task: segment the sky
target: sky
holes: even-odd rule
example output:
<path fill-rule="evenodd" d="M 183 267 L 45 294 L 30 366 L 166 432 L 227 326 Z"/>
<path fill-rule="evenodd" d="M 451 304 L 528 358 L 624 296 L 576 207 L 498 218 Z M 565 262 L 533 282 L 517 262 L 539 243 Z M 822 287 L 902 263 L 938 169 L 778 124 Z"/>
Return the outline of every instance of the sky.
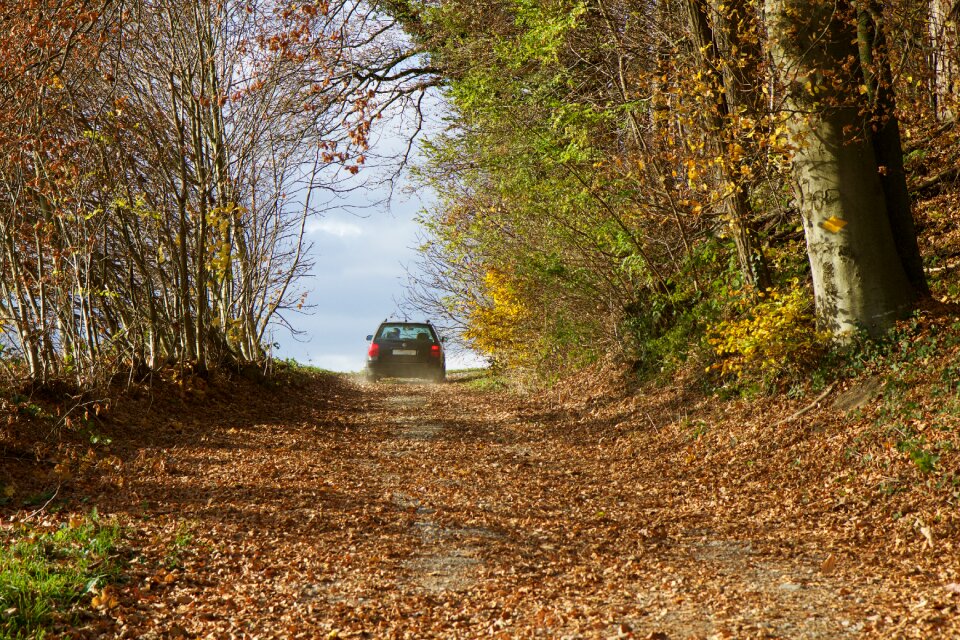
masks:
<path fill-rule="evenodd" d="M 406 268 L 414 268 L 417 261 L 418 232 L 417 213 L 436 202 L 436 193 L 427 187 L 411 185 L 405 172 L 396 175 L 400 157 L 410 154 L 408 167 L 420 163 L 419 145 L 424 139 L 444 129 L 445 106 L 438 95 L 427 94 L 415 119 L 402 110 L 390 113 L 373 129 L 367 163 L 356 178 L 348 178 L 339 187 L 355 187 L 340 199 L 324 205 L 324 213 L 309 220 L 306 227 L 307 239 L 312 245 L 313 273 L 299 284 L 308 292 L 307 305 L 313 307 L 305 314 L 286 314 L 285 319 L 301 334 L 295 336 L 285 329 L 277 327 L 270 342 L 280 344 L 273 356 L 336 371 L 361 371 L 365 364 L 368 345 L 365 337 L 375 332 L 380 322 L 389 316 L 400 317 L 398 306 L 403 297 L 408 276 Z M 447 369 L 485 366 L 485 361 L 472 352 L 459 353 L 451 349 L 447 354 Z M 411 147 L 410 133 L 415 130 L 420 133 Z M 427 319 L 409 317 L 412 322 Z"/>
<path fill-rule="evenodd" d="M 285 319 L 303 335 L 293 336 L 285 329 L 277 327 L 273 340 L 281 346 L 273 353 L 278 359 L 292 358 L 300 362 L 335 371 L 361 371 L 365 363 L 367 344 L 366 339 L 387 316 L 399 313 L 397 306 L 403 295 L 407 275 L 406 268 L 415 262 L 418 226 L 414 216 L 433 200 L 433 194 L 424 190 L 411 194 L 396 193 L 387 203 L 364 206 L 359 214 L 353 212 L 359 200 L 375 201 L 387 199 L 386 187 L 373 186 L 368 193 L 361 193 L 307 223 L 308 240 L 313 243 L 312 258 L 315 263 L 312 275 L 300 283 L 309 293 L 306 303 L 314 307 L 305 314 L 288 314 Z M 471 353 L 448 353 L 447 369 L 483 366 L 483 360 Z M 410 317 L 411 322 L 425 319 Z"/>

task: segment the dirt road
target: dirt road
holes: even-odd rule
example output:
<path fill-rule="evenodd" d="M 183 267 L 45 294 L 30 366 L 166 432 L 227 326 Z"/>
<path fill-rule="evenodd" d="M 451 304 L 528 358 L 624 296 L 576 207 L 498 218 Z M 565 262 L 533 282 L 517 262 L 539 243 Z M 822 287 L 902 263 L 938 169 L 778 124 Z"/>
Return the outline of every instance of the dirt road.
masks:
<path fill-rule="evenodd" d="M 673 455 L 656 436 L 658 424 L 624 424 L 574 415 L 507 396 L 466 391 L 463 385 L 382 384 L 368 387 L 324 378 L 286 392 L 284 403 L 210 401 L 203 416 L 167 423 L 168 440 L 127 435 L 125 472 L 99 498 L 106 511 L 119 514 L 133 534 L 130 581 L 118 587 L 120 606 L 90 614 L 77 634 L 131 637 L 327 637 L 763 638 L 950 637 L 955 600 L 926 598 L 920 582 L 894 587 L 902 579 L 837 547 L 835 556 L 812 525 L 776 518 L 777 489 L 770 489 L 769 505 L 746 503 L 743 523 L 730 520 L 728 488 L 671 471 Z"/>

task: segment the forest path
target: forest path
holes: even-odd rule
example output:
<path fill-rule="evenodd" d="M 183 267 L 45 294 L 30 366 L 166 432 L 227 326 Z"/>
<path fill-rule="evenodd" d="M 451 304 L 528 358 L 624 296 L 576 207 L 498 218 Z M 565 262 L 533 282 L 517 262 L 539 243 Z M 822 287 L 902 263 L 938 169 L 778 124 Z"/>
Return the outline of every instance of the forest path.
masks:
<path fill-rule="evenodd" d="M 101 499 L 137 533 L 142 554 L 132 560 L 129 583 L 118 587 L 121 606 L 88 619 L 79 634 L 130 637 L 327 637 L 764 638 L 883 637 L 873 629 L 884 622 L 872 578 L 854 582 L 834 572 L 830 556 L 788 522 L 774 523 L 762 540 L 739 534 L 701 504 L 688 504 L 687 490 L 651 463 L 658 451 L 628 447 L 605 431 L 571 430 L 558 413 L 532 408 L 518 397 L 469 391 L 462 385 L 383 384 L 367 386 L 327 378 L 290 392 L 285 406 L 232 406 L 230 415 L 174 425 L 176 446 L 138 446 L 136 471 L 125 480 L 125 490 Z"/>

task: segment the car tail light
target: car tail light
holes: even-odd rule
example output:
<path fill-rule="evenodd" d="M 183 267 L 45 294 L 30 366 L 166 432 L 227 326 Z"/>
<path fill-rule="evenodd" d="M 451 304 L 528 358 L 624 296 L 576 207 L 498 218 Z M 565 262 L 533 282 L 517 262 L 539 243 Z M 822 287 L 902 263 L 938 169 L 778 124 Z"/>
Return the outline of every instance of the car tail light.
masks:
<path fill-rule="evenodd" d="M 372 342 L 368 350 L 368 357 L 374 358 L 379 356 L 380 345 L 378 343 Z"/>
<path fill-rule="evenodd" d="M 441 355 L 441 349 L 440 345 L 434 343 L 431 347 L 431 356 L 438 357 Z"/>

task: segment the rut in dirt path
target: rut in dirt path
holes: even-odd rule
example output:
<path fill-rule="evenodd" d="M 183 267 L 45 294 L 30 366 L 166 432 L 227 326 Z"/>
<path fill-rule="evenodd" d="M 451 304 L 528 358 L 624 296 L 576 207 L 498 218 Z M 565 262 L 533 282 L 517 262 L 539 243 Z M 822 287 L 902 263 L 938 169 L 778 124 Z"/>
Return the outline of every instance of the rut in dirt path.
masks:
<path fill-rule="evenodd" d="M 425 590 L 437 594 L 451 592 L 466 591 L 477 582 L 481 561 L 477 556 L 478 541 L 487 538 L 497 538 L 496 534 L 485 529 L 440 525 L 430 517 L 436 510 L 423 504 L 421 500 L 398 489 L 392 492 L 392 499 L 396 505 L 416 516 L 411 526 L 418 536 L 423 551 L 405 563 L 405 568 L 411 573 L 413 582 Z M 400 395 L 386 398 L 384 411 L 399 413 L 395 419 L 397 427 L 382 454 L 391 457 L 429 457 L 429 445 L 443 432 L 444 426 L 441 422 L 424 422 L 421 418 L 407 414 L 422 402 L 423 397 Z M 402 478 L 386 473 L 384 481 L 406 489 Z"/>

